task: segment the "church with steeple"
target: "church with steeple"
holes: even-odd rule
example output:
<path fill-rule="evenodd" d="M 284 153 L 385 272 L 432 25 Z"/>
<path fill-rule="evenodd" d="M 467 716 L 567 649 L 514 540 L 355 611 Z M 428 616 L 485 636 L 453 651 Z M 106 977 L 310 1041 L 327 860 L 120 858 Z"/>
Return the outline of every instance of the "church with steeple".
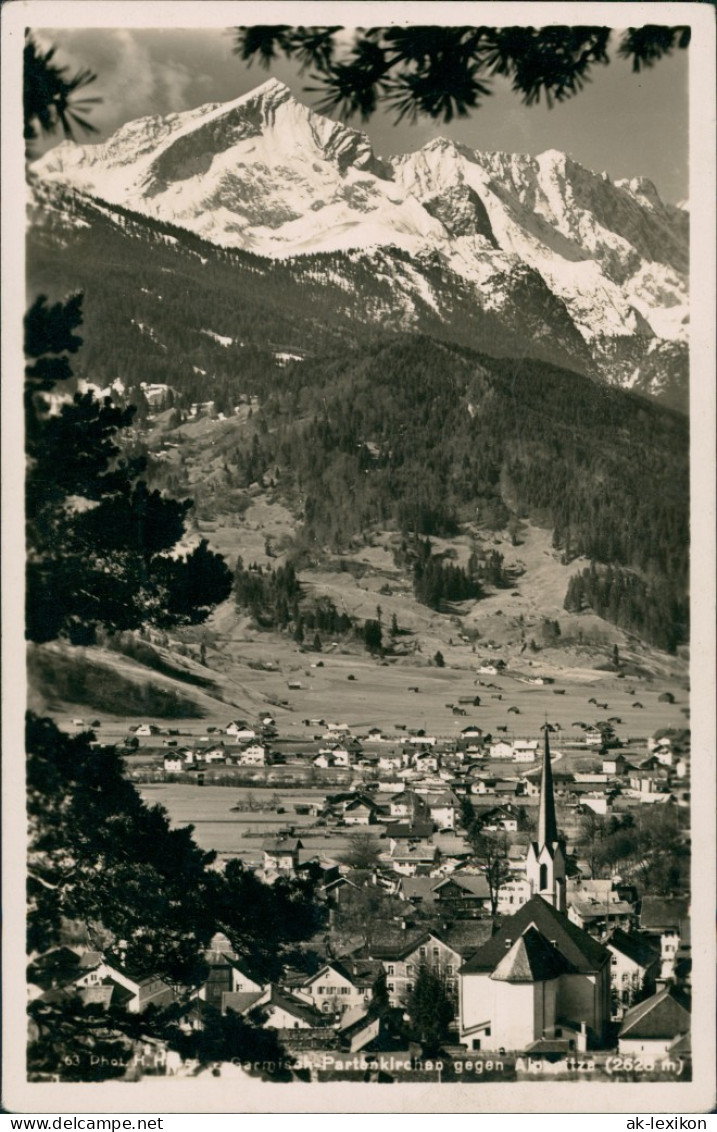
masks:
<path fill-rule="evenodd" d="M 545 732 L 537 836 L 527 849 L 526 872 L 532 896 L 515 914 L 495 922 L 493 935 L 470 956 L 459 972 L 459 1030 L 461 1042 L 471 1050 L 498 1050 L 528 1052 L 576 1052 L 603 1046 L 610 1017 L 610 953 L 602 944 L 569 920 L 566 914 L 566 845 L 558 835 L 548 728 Z"/>
<path fill-rule="evenodd" d="M 548 728 L 546 724 L 545 729 L 537 835 L 537 840 L 530 843 L 526 861 L 526 876 L 530 886 L 531 896 L 539 895 L 560 912 L 566 912 L 566 843 L 558 837 Z"/>

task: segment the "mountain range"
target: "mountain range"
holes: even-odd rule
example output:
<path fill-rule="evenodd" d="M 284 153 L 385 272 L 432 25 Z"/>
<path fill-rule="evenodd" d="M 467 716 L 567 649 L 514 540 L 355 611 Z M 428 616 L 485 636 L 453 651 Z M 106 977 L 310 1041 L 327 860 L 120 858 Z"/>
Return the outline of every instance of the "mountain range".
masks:
<path fill-rule="evenodd" d="M 417 331 L 489 353 L 533 357 L 663 400 L 669 407 L 687 408 L 689 214 L 686 209 L 662 202 L 652 182 L 642 179 L 611 181 L 552 149 L 535 157 L 475 151 L 440 137 L 413 153 L 385 159 L 375 154 L 367 137 L 300 104 L 285 85 L 273 79 L 231 102 L 128 123 L 101 145 L 60 144 L 30 166 L 31 212 L 28 271 L 73 286 L 71 261 L 102 258 L 101 241 L 161 239 L 169 254 L 194 258 L 191 287 L 206 291 L 194 268 L 218 265 L 223 300 L 231 310 L 234 287 L 250 304 L 263 287 L 274 296 L 258 329 L 301 357 L 311 350 L 317 324 L 328 334 L 363 333 L 369 327 Z M 147 258 L 135 256 L 135 290 L 153 303 Z M 236 342 L 236 333 L 216 319 L 223 306 L 217 302 L 212 326 L 195 328 Z M 158 330 L 136 304 L 131 323 Z M 68 252 L 64 263 L 47 264 L 60 248 Z"/>

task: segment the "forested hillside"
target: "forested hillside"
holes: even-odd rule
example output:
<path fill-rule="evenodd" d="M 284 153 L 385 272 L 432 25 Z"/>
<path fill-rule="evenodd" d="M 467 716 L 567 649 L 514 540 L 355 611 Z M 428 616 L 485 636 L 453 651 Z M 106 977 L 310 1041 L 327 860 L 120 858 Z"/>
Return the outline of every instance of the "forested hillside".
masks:
<path fill-rule="evenodd" d="M 256 467 L 281 469 L 280 490 L 303 504 L 303 545 L 343 546 L 351 535 L 376 525 L 394 524 L 406 536 L 451 536 L 467 521 L 502 529 L 523 515 L 554 529 L 554 544 L 568 560 L 578 555 L 634 570 L 654 612 L 634 625 L 634 612 L 619 614 L 607 603 L 608 616 L 647 633 L 655 643 L 668 643 L 655 627 L 669 619 L 671 646 L 685 639 L 687 614 L 689 482 L 687 422 L 681 416 L 627 394 L 539 362 L 497 360 L 442 345 L 422 337 L 404 337 L 362 351 L 288 367 L 264 405 L 250 449 Z"/>
<path fill-rule="evenodd" d="M 185 230 L 128 211 L 117 205 L 104 205 L 57 186 L 36 186 L 27 249 L 28 281 L 34 293 L 47 292 L 53 300 L 78 289 L 93 297 L 85 312 L 83 356 L 76 369 L 79 375 L 103 383 L 119 377 L 129 388 L 143 382 L 171 384 L 179 406 L 213 398 L 218 409 L 232 411 L 237 392 L 264 393 L 288 354 L 316 356 L 342 342 L 350 350 L 381 330 L 403 331 L 417 325 L 433 336 L 498 355 L 521 353 L 560 360 L 572 368 L 588 370 L 591 364 L 585 345 L 564 314 L 563 338 L 571 343 L 569 351 L 545 332 L 541 313 L 527 300 L 520 304 L 521 287 L 530 285 L 528 268 L 516 280 L 516 301 L 499 313 L 480 309 L 466 284 L 436 260 L 421 265 L 432 290 L 441 296 L 440 310 L 415 295 L 415 272 L 410 255 L 398 248 L 305 255 L 288 260 L 272 260 L 237 250 L 222 249 Z"/>
<path fill-rule="evenodd" d="M 538 358 L 504 356 L 538 349 L 529 323 L 522 337 L 471 306 L 457 289 L 449 342 L 445 322 L 434 316 L 437 338 L 407 332 L 389 281 L 360 253 L 315 255 L 282 262 L 209 246 L 198 237 L 114 207 L 106 208 L 65 190 L 54 190 L 28 243 L 28 274 L 34 288 L 55 298 L 77 289 L 86 291 L 84 345 L 74 364 L 75 374 L 102 386 L 121 379 L 124 401 L 147 407 L 140 383 L 164 383 L 179 424 L 190 404 L 209 401 L 231 421 L 238 401 L 258 398 L 259 410 L 222 445 L 227 482 L 239 496 L 252 486 L 273 486 L 297 518 L 296 550 L 337 550 L 370 528 L 390 526 L 404 536 L 404 565 L 410 567 L 418 600 L 439 609 L 442 601 L 481 597 L 486 580 L 484 562 L 462 577 L 436 561 L 422 564 L 419 538 L 454 536 L 467 522 L 489 529 L 504 529 L 524 516 L 550 529 L 566 561 L 581 556 L 622 570 L 621 599 L 604 595 L 597 575 L 566 599 L 573 610 L 587 607 L 669 650 L 686 640 L 689 515 L 688 421 L 677 413 Z M 187 490 L 175 465 L 165 465 L 158 483 L 175 493 Z M 360 324 L 368 304 L 385 304 L 384 330 Z M 391 251 L 397 263 L 411 269 L 405 252 Z M 191 493 L 207 507 L 200 482 Z M 426 306 L 421 322 L 431 327 L 432 312 Z M 480 341 L 480 354 L 465 344 Z"/>

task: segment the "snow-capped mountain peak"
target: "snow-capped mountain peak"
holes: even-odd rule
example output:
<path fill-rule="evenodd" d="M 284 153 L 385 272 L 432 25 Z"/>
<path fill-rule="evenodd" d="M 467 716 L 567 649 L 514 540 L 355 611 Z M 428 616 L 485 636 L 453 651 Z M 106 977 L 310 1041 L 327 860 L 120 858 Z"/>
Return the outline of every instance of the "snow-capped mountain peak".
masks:
<path fill-rule="evenodd" d="M 401 269 L 425 302 L 439 309 L 429 264 L 471 291 L 478 308 L 493 312 L 537 311 L 533 334 L 558 340 L 571 357 L 592 356 L 594 366 L 612 378 L 634 380 L 635 362 L 649 348 L 654 367 L 656 340 L 679 345 L 687 337 L 688 212 L 663 203 L 651 181 L 638 177 L 613 182 L 606 173 L 594 174 L 564 153 L 551 148 L 535 156 L 474 150 L 438 136 L 416 152 L 384 160 L 376 156 L 367 135 L 320 115 L 296 100 L 287 86 L 274 78 L 228 103 L 205 105 L 189 111 L 127 123 L 100 145 L 62 144 L 39 159 L 31 169 L 41 181 L 67 184 L 91 196 L 186 228 L 219 245 L 240 248 L 277 259 L 311 253 L 400 249 L 411 254 L 413 266 Z"/>

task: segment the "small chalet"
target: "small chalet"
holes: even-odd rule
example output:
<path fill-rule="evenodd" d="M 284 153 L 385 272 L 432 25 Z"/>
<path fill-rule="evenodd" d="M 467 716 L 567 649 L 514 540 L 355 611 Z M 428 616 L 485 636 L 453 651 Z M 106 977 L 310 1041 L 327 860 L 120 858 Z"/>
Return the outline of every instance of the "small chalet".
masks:
<path fill-rule="evenodd" d="M 222 742 L 218 744 L 214 744 L 204 750 L 203 754 L 205 763 L 210 765 L 213 764 L 226 763 L 227 759 L 227 751 Z"/>
<path fill-rule="evenodd" d="M 427 875 L 438 865 L 441 855 L 438 847 L 424 841 L 416 843 L 412 841 L 407 844 L 396 844 L 391 851 L 390 858 L 391 864 L 395 872 L 408 876 Z"/>
<path fill-rule="evenodd" d="M 652 1058 L 669 1057 L 677 1043 L 688 1046 L 691 1026 L 691 1004 L 689 996 L 683 991 L 673 986 L 663 988 L 651 997 L 629 1009 L 623 1017 L 618 1037 L 618 1049 L 621 1054 L 644 1054 Z"/>
<path fill-rule="evenodd" d="M 537 740 L 533 741 L 515 740 L 512 745 L 513 749 L 513 757 L 516 762 L 533 762 L 538 756 L 538 752 L 539 744 Z"/>
<path fill-rule="evenodd" d="M 622 753 L 615 754 L 611 752 L 605 754 L 602 759 L 601 768 L 603 773 L 607 775 L 620 776 L 625 775 L 630 767 L 628 761 Z"/>
<path fill-rule="evenodd" d="M 390 801 L 390 817 L 398 819 L 406 819 L 413 822 L 420 820 L 428 820 L 430 816 L 430 809 L 425 798 L 411 790 L 405 790 L 393 795 Z"/>
<path fill-rule="evenodd" d="M 240 720 L 229 722 L 225 729 L 225 734 L 232 737 L 238 742 L 249 742 L 256 738 L 256 732 L 247 722 Z"/>
<path fill-rule="evenodd" d="M 396 844 L 414 842 L 431 839 L 434 831 L 433 821 L 418 821 L 412 822 L 399 822 L 386 824 L 386 835 L 389 840 L 390 848 L 393 849 Z"/>
<path fill-rule="evenodd" d="M 362 980 L 358 986 L 355 977 L 347 967 L 335 960 L 331 960 L 312 975 L 308 977 L 300 984 L 292 988 L 293 993 L 297 998 L 310 1004 L 323 1014 L 342 1014 L 355 1007 L 368 1005 L 372 996 L 372 984 Z"/>
<path fill-rule="evenodd" d="M 364 825 L 375 824 L 378 819 L 380 809 L 372 799 L 360 794 L 347 802 L 343 809 L 343 820 L 348 825 Z"/>
<path fill-rule="evenodd" d="M 482 737 L 483 733 L 482 729 L 475 725 L 469 725 L 460 731 L 460 738 L 465 741 L 474 740 L 478 740 Z"/>
<path fill-rule="evenodd" d="M 276 871 L 293 873 L 297 870 L 299 850 L 304 847 L 299 839 L 291 837 L 278 837 L 278 838 L 266 841 L 263 846 L 263 868 L 267 871 Z"/>
<path fill-rule="evenodd" d="M 401 876 L 398 882 L 397 894 L 400 898 L 417 907 L 430 908 L 436 908 L 436 878 L 428 876 Z"/>
<path fill-rule="evenodd" d="M 257 1007 L 261 1007 L 266 1019 L 261 1025 L 266 1029 L 288 1030 L 320 1028 L 325 1024 L 325 1018 L 310 1003 L 303 1001 L 293 993 L 271 984 L 260 995 L 252 994 L 225 994 L 223 1000 L 224 1011 L 232 1010 L 240 1014 L 246 1014 Z"/>
<path fill-rule="evenodd" d="M 490 745 L 490 755 L 491 759 L 508 760 L 513 760 L 513 745 L 506 740 L 501 740 Z"/>
<path fill-rule="evenodd" d="M 150 1006 L 163 1006 L 175 1001 L 175 991 L 161 978 L 153 973 L 141 975 L 127 968 L 118 956 L 107 953 L 105 957 L 105 964 L 111 980 L 124 988 L 130 995 L 124 1007 L 129 1013 L 141 1013 Z"/>
<path fill-rule="evenodd" d="M 267 752 L 265 747 L 257 743 L 253 743 L 241 750 L 236 759 L 238 765 L 249 766 L 265 766 L 267 759 Z"/>
<path fill-rule="evenodd" d="M 435 892 L 439 904 L 459 904 L 461 908 L 477 910 L 490 909 L 490 890 L 485 876 L 481 874 L 472 875 L 460 873 L 454 873 L 436 885 Z"/>
<path fill-rule="evenodd" d="M 491 831 L 518 832 L 518 814 L 513 806 L 508 804 L 494 807 L 477 815 L 482 828 Z"/>

